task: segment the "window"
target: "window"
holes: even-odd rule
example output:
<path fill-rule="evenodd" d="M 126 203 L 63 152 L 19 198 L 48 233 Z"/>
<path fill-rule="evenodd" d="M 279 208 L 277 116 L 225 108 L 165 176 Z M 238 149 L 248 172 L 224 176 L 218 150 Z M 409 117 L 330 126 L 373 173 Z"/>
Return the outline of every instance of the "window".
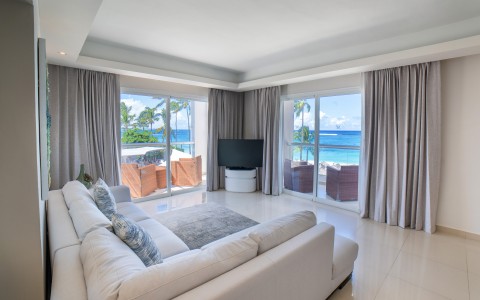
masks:
<path fill-rule="evenodd" d="M 188 99 L 151 95 L 130 94 L 122 93 L 121 98 L 122 152 L 121 157 L 122 183 L 130 187 L 132 198 L 137 199 L 147 197 L 151 198 L 197 187 L 204 184 L 205 174 L 207 140 L 206 136 L 207 118 L 207 103 Z"/>
<path fill-rule="evenodd" d="M 357 198 L 358 180 L 358 171 L 361 137 L 361 96 L 358 92 L 354 94 L 294 98 L 284 101 L 284 129 L 283 133 L 284 177 L 284 188 L 295 193 L 299 193 L 318 201 L 353 210 L 358 210 Z"/>

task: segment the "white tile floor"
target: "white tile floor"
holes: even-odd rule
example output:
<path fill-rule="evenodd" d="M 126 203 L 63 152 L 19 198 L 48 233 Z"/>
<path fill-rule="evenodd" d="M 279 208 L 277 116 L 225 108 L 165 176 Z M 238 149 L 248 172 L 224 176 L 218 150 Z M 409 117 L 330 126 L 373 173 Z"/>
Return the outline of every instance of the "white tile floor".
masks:
<path fill-rule="evenodd" d="M 335 226 L 336 232 L 355 240 L 360 245 L 359 255 L 356 261 L 353 278 L 342 290 L 337 290 L 330 299 L 480 299 L 480 241 L 468 240 L 442 233 L 431 235 L 419 231 L 407 230 L 359 218 L 356 213 L 330 207 L 289 195 L 269 196 L 258 193 L 232 193 L 223 191 L 213 192 L 196 191 L 194 192 L 137 204 L 151 215 L 168 210 L 186 207 L 206 202 L 212 202 L 222 205 L 259 222 L 300 210 L 311 210 L 315 212 L 319 222 L 327 222 Z"/>

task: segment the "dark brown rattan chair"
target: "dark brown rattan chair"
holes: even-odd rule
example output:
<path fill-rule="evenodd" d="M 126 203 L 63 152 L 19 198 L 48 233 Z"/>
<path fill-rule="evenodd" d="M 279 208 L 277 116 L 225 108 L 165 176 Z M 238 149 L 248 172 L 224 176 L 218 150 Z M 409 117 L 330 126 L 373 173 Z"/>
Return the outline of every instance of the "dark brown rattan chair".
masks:
<path fill-rule="evenodd" d="M 299 162 L 293 162 L 289 159 L 284 159 L 284 187 L 290 190 L 303 193 L 313 193 L 313 185 L 314 165 L 308 165 L 308 162 L 301 161 Z"/>
<path fill-rule="evenodd" d="M 326 191 L 327 195 L 334 199 L 338 201 L 352 201 L 358 199 L 358 165 L 353 165 L 349 166 L 343 166 L 339 169 L 335 168 L 336 167 L 327 166 L 326 181 Z"/>

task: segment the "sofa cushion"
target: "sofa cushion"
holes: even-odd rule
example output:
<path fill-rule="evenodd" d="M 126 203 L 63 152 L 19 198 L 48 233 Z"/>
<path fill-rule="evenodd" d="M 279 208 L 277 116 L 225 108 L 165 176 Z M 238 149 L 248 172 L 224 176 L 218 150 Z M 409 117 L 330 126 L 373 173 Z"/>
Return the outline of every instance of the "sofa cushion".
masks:
<path fill-rule="evenodd" d="M 118 295 L 118 290 L 123 280 L 136 272 L 143 271 L 146 267 L 136 254 L 123 242 L 114 234 L 103 228 L 99 228 L 89 234 L 82 243 L 80 249 L 80 256 L 83 266 L 84 276 L 87 287 L 88 299 L 117 299 Z"/>
<path fill-rule="evenodd" d="M 67 182 L 62 189 L 62 194 L 63 192 L 65 202 L 68 208 L 70 209 L 72 203 L 76 201 L 85 201 L 85 199 L 93 199 L 92 196 L 87 188 L 80 182 L 76 180 L 72 180 L 74 181 Z"/>
<path fill-rule="evenodd" d="M 143 220 L 149 219 L 149 216 L 141 209 L 131 202 L 120 202 L 122 203 L 117 203 L 116 208 L 117 206 L 117 212 L 131 219 L 136 222 Z"/>
<path fill-rule="evenodd" d="M 258 254 L 261 254 L 273 248 L 306 230 L 316 225 L 316 217 L 314 213 L 310 211 L 301 211 L 260 224 L 256 229 L 249 233 L 249 237 L 259 244 Z"/>
<path fill-rule="evenodd" d="M 80 244 L 80 242 L 70 216 L 61 190 L 48 191 L 47 211 L 48 215 L 47 221 L 49 234 L 50 261 L 53 265 L 55 253 L 60 249 L 70 246 Z"/>
<path fill-rule="evenodd" d="M 133 250 L 147 267 L 153 265 L 161 263 L 162 261 L 161 253 L 149 233 L 139 225 L 121 214 L 112 214 L 112 222 L 115 234 Z"/>
<path fill-rule="evenodd" d="M 82 300 L 87 299 L 86 284 L 85 285 L 84 273 L 80 256 L 80 245 L 74 245 L 60 249 L 56 252 L 52 270 L 52 280 L 50 300 L 61 300 L 65 299 L 74 300 Z"/>
<path fill-rule="evenodd" d="M 111 230 L 112 226 L 110 221 L 98 208 L 85 186 L 81 183 L 77 181 L 70 181 L 62 189 L 65 201 L 65 202 L 69 208 L 69 213 L 79 239 L 83 240 L 88 233 L 98 228 L 103 227 Z"/>
<path fill-rule="evenodd" d="M 332 279 L 336 279 L 340 275 L 346 272 L 350 272 L 353 270 L 353 266 L 358 254 L 358 244 L 355 242 L 349 239 L 339 235 L 335 235 L 334 244 L 333 266 L 332 275 Z"/>
<path fill-rule="evenodd" d="M 110 187 L 110 191 L 111 191 L 114 197 L 117 204 L 119 203 L 126 202 L 131 202 L 130 191 L 129 187 L 124 185 L 120 185 L 118 186 L 114 186 Z"/>
<path fill-rule="evenodd" d="M 192 251 L 191 254 L 179 255 L 178 258 L 173 257 L 167 261 L 158 265 L 152 266 L 141 272 L 138 272 L 123 282 L 119 291 L 119 299 L 171 299 L 188 291 L 222 274 L 231 270 L 255 257 L 259 246 L 251 239 L 246 237 L 236 240 L 217 244 L 205 249 L 198 251 Z"/>
<path fill-rule="evenodd" d="M 95 184 L 93 188 L 93 192 L 94 200 L 97 206 L 102 213 L 110 220 L 111 220 L 113 214 L 117 212 L 115 199 L 108 186 L 100 177 Z"/>
<path fill-rule="evenodd" d="M 148 219 L 137 222 L 141 226 L 150 234 L 160 251 L 162 255 L 162 259 L 184 252 L 189 250 L 188 246 L 179 238 L 171 231 L 166 227 L 158 222 L 152 219 Z"/>

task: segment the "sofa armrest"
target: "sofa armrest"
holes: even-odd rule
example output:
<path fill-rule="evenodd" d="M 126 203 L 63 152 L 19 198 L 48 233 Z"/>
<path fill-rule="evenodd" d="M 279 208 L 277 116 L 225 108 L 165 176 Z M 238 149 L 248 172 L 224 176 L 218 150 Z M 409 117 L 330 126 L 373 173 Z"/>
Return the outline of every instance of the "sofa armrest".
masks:
<path fill-rule="evenodd" d="M 114 186 L 110 187 L 110 190 L 115 198 L 115 200 L 117 203 L 124 202 L 131 202 L 130 191 L 128 186 L 122 185 L 118 185 L 120 186 Z"/>

